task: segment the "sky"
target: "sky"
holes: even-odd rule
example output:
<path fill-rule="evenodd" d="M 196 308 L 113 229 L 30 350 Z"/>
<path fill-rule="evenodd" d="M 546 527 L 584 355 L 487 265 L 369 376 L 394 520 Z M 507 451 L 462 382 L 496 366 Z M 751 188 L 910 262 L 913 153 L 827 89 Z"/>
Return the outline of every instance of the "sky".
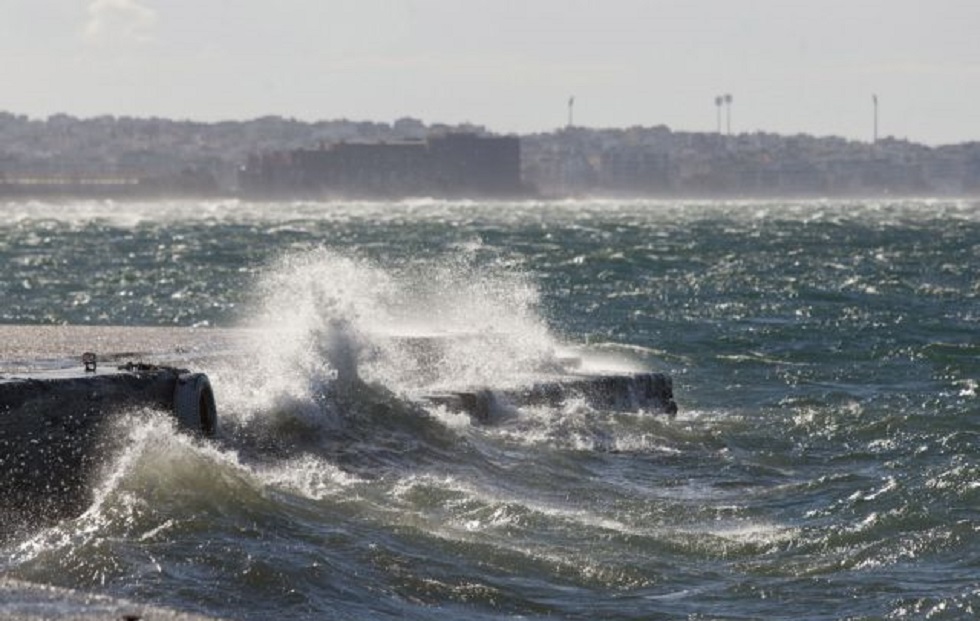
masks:
<path fill-rule="evenodd" d="M 980 140 L 980 0 L 119 0 L 0 0 L 0 110 L 41 118 L 61 112 L 79 117 L 110 115 L 218 121 L 276 115 L 308 121 L 338 119 L 385 121 L 411 116 L 429 123 L 474 123 L 500 133 L 549 132 L 567 124 L 571 96 L 574 125 L 598 128 L 666 125 L 676 131 L 715 131 L 717 95 L 730 94 L 732 132 L 802 133 L 871 141 L 874 123 L 873 94 L 878 98 L 879 134 L 934 145 Z"/>

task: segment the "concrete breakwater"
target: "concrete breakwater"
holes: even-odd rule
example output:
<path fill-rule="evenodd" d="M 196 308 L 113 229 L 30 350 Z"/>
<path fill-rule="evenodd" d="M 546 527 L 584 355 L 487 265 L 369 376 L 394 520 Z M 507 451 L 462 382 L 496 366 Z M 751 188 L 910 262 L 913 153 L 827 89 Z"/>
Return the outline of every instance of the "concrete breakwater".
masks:
<path fill-rule="evenodd" d="M 183 425 L 209 433 L 215 432 L 216 419 L 213 401 L 204 400 L 203 409 L 209 409 L 209 421 L 200 422 L 203 389 L 202 376 L 170 364 L 191 364 L 206 352 L 225 352 L 233 340 L 231 332 L 164 328 L 140 328 L 105 326 L 31 326 L 1 325 L 0 330 L 0 522 L 0 534 L 19 524 L 46 523 L 76 514 L 90 503 L 92 484 L 108 456 L 114 454 L 118 440 L 110 430 L 114 416 L 124 410 L 138 407 L 179 413 L 176 408 L 178 395 L 184 400 Z M 87 351 L 98 352 L 95 372 L 86 372 L 81 357 Z M 149 362 L 119 366 L 127 358 Z"/>
<path fill-rule="evenodd" d="M 671 378 L 661 373 L 636 373 L 626 374 L 569 377 L 540 381 L 524 387 L 495 390 L 491 388 L 451 392 L 426 396 L 423 400 L 466 413 L 475 421 L 481 423 L 492 423 L 510 408 L 532 406 L 557 406 L 569 398 L 580 398 L 591 406 L 604 409 L 625 411 L 641 409 L 673 416 L 677 411 Z"/>
<path fill-rule="evenodd" d="M 208 377 L 182 367 L 205 368 L 210 360 L 234 361 L 235 355 L 249 360 L 244 332 L 234 330 L 52 326 L 0 326 L 0 539 L 15 538 L 25 530 L 75 516 L 88 508 L 101 473 L 126 440 L 114 422 L 118 414 L 139 415 L 141 411 L 172 412 L 181 431 L 209 436 L 219 432 L 218 412 Z M 599 409 L 646 411 L 673 414 L 676 410 L 670 377 L 658 373 L 580 374 L 569 372 L 552 374 L 522 386 L 466 387 L 409 399 L 420 414 L 433 404 L 468 414 L 478 424 L 502 423 L 507 415 L 524 406 L 556 406 L 568 399 L 580 399 Z M 0 619 L 70 618 L 75 619 L 204 619 L 193 615 L 88 593 L 0 578 Z M 411 349 L 423 357 L 436 356 L 445 339 L 434 338 L 412 343 Z M 94 359 L 81 353 L 90 350 L 100 352 Z M 576 363 L 567 361 L 566 371 Z"/>
<path fill-rule="evenodd" d="M 27 376 L 0 379 L 0 486 L 4 491 L 0 508 L 0 522 L 21 523 L 28 521 L 47 521 L 73 513 L 88 503 L 91 478 L 96 476 L 106 456 L 113 453 L 115 439 L 110 430 L 113 415 L 124 410 L 143 407 L 173 412 L 182 428 L 192 432 L 213 435 L 217 425 L 215 403 L 207 377 L 182 369 L 141 364 L 132 364 L 107 371 L 46 371 Z"/>
<path fill-rule="evenodd" d="M 208 377 L 181 367 L 198 365 L 202 360 L 240 357 L 245 348 L 245 333 L 240 330 L 53 326 L 0 326 L 0 483 L 4 492 L 0 498 L 0 522 L 7 524 L 46 522 L 75 514 L 89 503 L 93 480 L 107 458 L 116 452 L 118 441 L 111 427 L 114 416 L 123 411 L 149 410 L 172 412 L 181 430 L 211 436 L 218 430 L 217 407 Z M 469 386 L 420 396 L 418 407 L 440 406 L 469 415 L 477 424 L 494 424 L 522 406 L 557 406 L 569 399 L 581 399 L 590 406 L 603 410 L 644 411 L 673 415 L 677 410 L 670 376 L 649 372 L 584 374 L 570 362 L 564 372 L 541 377 L 519 386 Z M 411 338 L 411 349 L 432 358 L 446 338 L 431 337 L 421 344 Z M 80 353 L 93 348 L 99 351 L 94 368 L 86 369 Z M 127 357 L 142 362 L 119 365 Z"/>

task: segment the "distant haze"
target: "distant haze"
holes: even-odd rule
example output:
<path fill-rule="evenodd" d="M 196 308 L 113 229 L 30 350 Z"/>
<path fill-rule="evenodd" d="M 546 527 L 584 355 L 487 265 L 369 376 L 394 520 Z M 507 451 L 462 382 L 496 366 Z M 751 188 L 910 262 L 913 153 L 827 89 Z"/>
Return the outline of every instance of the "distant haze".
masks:
<path fill-rule="evenodd" d="M 879 97 L 881 134 L 936 145 L 980 139 L 980 2 L 974 0 L 540 0 L 154 0 L 4 0 L 0 5 L 0 51 L 3 61 L 0 109 L 40 118 L 51 114 L 155 116 L 206 121 L 252 118 L 272 114 L 308 120 L 342 118 L 387 121 L 410 115 L 429 123 L 470 121 L 500 132 L 547 132 L 567 123 L 569 97 L 574 96 L 574 123 L 590 127 L 667 126 L 680 131 L 714 131 L 717 120 L 716 96 L 731 93 L 731 130 L 834 135 L 868 141 L 873 134 L 873 93 Z"/>

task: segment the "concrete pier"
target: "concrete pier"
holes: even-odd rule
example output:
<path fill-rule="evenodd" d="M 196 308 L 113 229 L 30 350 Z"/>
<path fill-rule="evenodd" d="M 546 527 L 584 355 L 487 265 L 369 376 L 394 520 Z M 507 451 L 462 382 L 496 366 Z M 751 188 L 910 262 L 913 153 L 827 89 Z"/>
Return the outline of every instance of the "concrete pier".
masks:
<path fill-rule="evenodd" d="M 143 408 L 173 412 L 188 430 L 207 434 L 215 431 L 216 417 L 213 396 L 202 394 L 201 375 L 189 374 L 186 369 L 168 365 L 226 351 L 233 339 L 229 332 L 182 329 L 78 326 L 0 326 L 0 520 L 0 536 L 12 525 L 49 523 L 78 513 L 89 504 L 93 478 L 117 446 L 110 427 L 113 417 L 122 411 Z M 96 351 L 96 371 L 86 373 L 82 353 Z M 183 393 L 184 420 L 180 420 L 176 397 Z M 126 359 L 142 361 L 120 367 L 121 362 Z M 201 421 L 202 407 L 209 418 Z"/>
<path fill-rule="evenodd" d="M 0 539 L 14 537 L 18 530 L 46 524 L 81 513 L 91 502 L 92 484 L 106 460 L 116 453 L 120 439 L 113 434 L 113 418 L 123 411 L 160 410 L 173 412 L 179 426 L 191 433 L 214 434 L 217 426 L 216 409 L 209 381 L 203 374 L 188 372 L 200 362 L 243 355 L 245 342 L 243 331 L 212 329 L 0 325 Z M 559 372 L 522 386 L 467 388 L 421 398 L 467 414 L 479 423 L 492 424 L 500 414 L 517 407 L 541 405 L 556 407 L 571 399 L 581 399 L 598 409 L 674 414 L 677 410 L 670 377 L 656 372 L 596 375 L 574 372 L 576 361 L 561 362 Z M 86 621 L 98 619 L 164 620 L 197 620 L 203 617 L 102 596 L 0 577 L 0 619 L 57 619 Z M 439 338 L 415 339 L 409 344 L 421 362 L 439 357 Z M 90 359 L 82 354 L 96 351 L 94 371 Z"/>
<path fill-rule="evenodd" d="M 187 383 L 207 380 L 183 369 L 145 365 L 131 366 L 88 372 L 81 370 L 44 371 L 27 376 L 0 379 L 0 490 L 0 523 L 48 522 L 73 513 L 89 503 L 90 482 L 115 446 L 115 439 L 109 428 L 113 416 L 123 411 L 141 408 L 174 412 L 179 424 L 191 431 L 212 435 L 216 426 L 216 413 L 212 396 L 202 401 L 199 387 Z M 177 398 L 185 391 L 196 401 L 179 407 Z"/>
<path fill-rule="evenodd" d="M 55 369 L 81 368 L 81 355 L 85 352 L 95 352 L 98 356 L 100 368 L 112 366 L 133 360 L 147 363 L 193 366 L 194 361 L 232 355 L 240 350 L 244 331 L 230 329 L 169 327 L 91 326 L 61 325 L 0 325 L 0 377 L 8 377 Z"/>
<path fill-rule="evenodd" d="M 632 411 L 642 410 L 673 416 L 678 411 L 674 398 L 671 378 L 661 373 L 637 373 L 620 375 L 574 376 L 539 381 L 525 387 L 499 390 L 488 388 L 452 392 L 427 396 L 425 400 L 471 416 L 476 421 L 482 423 L 492 423 L 500 413 L 511 407 L 544 406 L 558 407 L 569 399 L 582 399 L 592 407 L 609 410 Z"/>
<path fill-rule="evenodd" d="M 74 326 L 24 326 L 0 325 L 0 540 L 12 536 L 22 528 L 33 528 L 81 513 L 91 502 L 92 480 L 120 440 L 112 435 L 113 416 L 128 408 L 152 408 L 173 411 L 182 378 L 184 394 L 200 395 L 199 377 L 175 366 L 226 353 L 236 338 L 230 331 L 153 328 Z M 76 620 L 204 621 L 206 617 L 98 595 L 0 577 L 0 621 L 45 619 Z M 81 354 L 96 351 L 96 371 L 86 373 Z M 130 359 L 143 362 L 120 369 L 119 365 Z"/>
<path fill-rule="evenodd" d="M 73 514 L 88 503 L 92 479 L 116 446 L 109 424 L 116 413 L 144 408 L 173 412 L 182 428 L 192 433 L 215 434 L 217 422 L 213 393 L 206 377 L 180 367 L 247 355 L 247 334 L 245 330 L 92 326 L 0 326 L 0 490 L 0 524 L 48 521 Z M 470 415 L 476 423 L 491 424 L 516 408 L 531 406 L 558 407 L 570 399 L 580 399 L 597 409 L 674 415 L 677 410 L 671 378 L 661 373 L 588 374 L 579 370 L 579 359 L 556 360 L 558 369 L 520 386 L 504 388 L 496 386 L 464 387 L 422 397 L 422 403 L 435 404 Z M 419 369 L 434 368 L 451 336 L 396 337 L 404 350 L 416 356 Z M 85 372 L 82 353 L 97 352 L 96 371 Z M 126 359 L 140 362 L 119 367 Z M 357 367 L 354 360 L 342 367 Z"/>

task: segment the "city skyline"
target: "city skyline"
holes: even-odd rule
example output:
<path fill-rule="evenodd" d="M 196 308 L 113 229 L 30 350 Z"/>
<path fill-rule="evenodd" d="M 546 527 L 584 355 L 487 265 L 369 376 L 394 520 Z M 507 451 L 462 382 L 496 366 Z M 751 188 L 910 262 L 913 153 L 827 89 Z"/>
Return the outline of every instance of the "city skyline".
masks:
<path fill-rule="evenodd" d="M 935 145 L 980 140 L 980 49 L 972 32 L 980 20 L 980 5 L 963 0 L 794 3 L 774 1 L 614 0 L 597 9 L 582 0 L 542 0 L 521 4 L 482 1 L 406 0 L 400 2 L 287 0 L 274 6 L 254 0 L 241 0 L 232 6 L 212 0 L 78 0 L 66 3 L 8 0 L 0 9 L 0 48 L 7 59 L 0 110 L 41 118 L 60 112 L 80 117 L 111 115 L 218 121 L 276 115 L 309 121 L 339 118 L 390 122 L 402 117 L 417 117 L 428 123 L 477 123 L 501 134 L 547 132 L 566 125 L 574 96 L 574 124 L 591 128 L 667 125 L 677 131 L 716 132 L 719 93 L 734 95 L 723 112 L 732 132 L 808 133 L 872 142 L 876 120 L 879 135 Z"/>

